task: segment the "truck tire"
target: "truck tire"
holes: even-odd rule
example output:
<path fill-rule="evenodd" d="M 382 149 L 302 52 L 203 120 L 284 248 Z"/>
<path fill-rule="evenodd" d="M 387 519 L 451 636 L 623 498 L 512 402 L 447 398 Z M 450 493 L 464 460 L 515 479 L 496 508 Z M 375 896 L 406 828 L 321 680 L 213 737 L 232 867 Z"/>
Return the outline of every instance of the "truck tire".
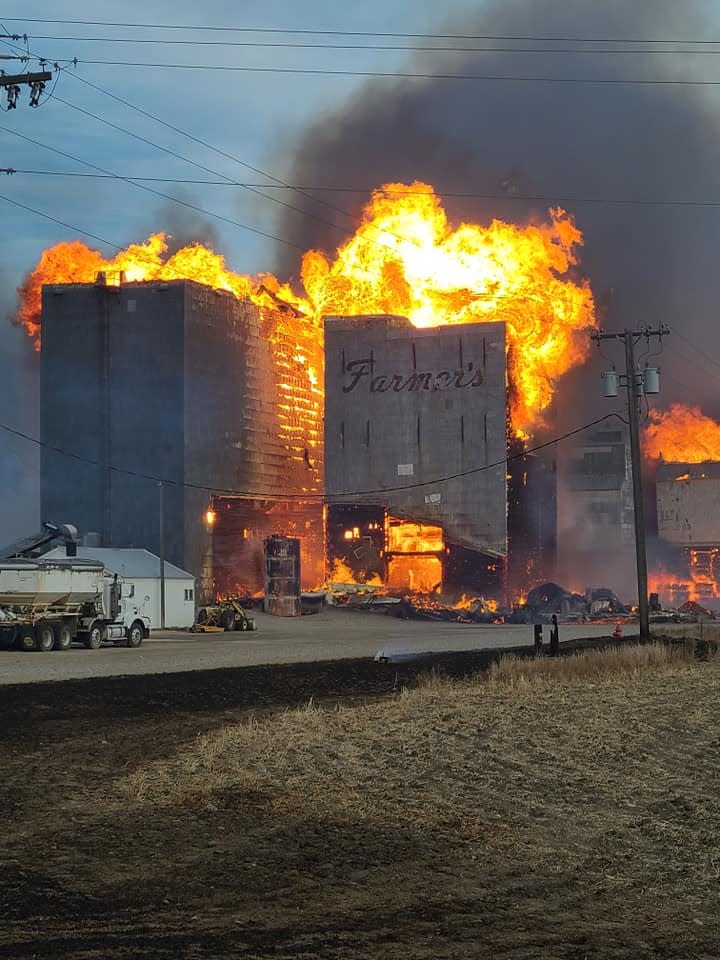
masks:
<path fill-rule="evenodd" d="M 32 651 L 36 650 L 36 643 L 35 630 L 31 627 L 21 627 L 18 632 L 16 640 L 17 648 L 23 651 Z"/>
<path fill-rule="evenodd" d="M 221 625 L 226 632 L 236 630 L 235 613 L 231 610 L 227 610 L 222 613 L 220 620 Z"/>
<path fill-rule="evenodd" d="M 144 638 L 144 629 L 143 625 L 140 621 L 136 621 L 128 628 L 126 644 L 130 648 L 136 648 L 140 647 Z"/>
<path fill-rule="evenodd" d="M 70 629 L 65 623 L 55 627 L 55 639 L 54 650 L 63 651 L 70 649 L 73 637 Z"/>
<path fill-rule="evenodd" d="M 100 648 L 102 643 L 102 630 L 98 624 L 94 624 L 90 629 L 86 635 L 84 642 L 87 649 L 95 650 Z"/>
<path fill-rule="evenodd" d="M 247 619 L 245 618 L 241 618 L 239 622 L 239 627 L 241 631 L 248 631 L 249 629 L 249 623 Z"/>
<path fill-rule="evenodd" d="M 42 622 L 36 626 L 35 633 L 35 649 L 42 652 L 48 652 L 54 649 L 55 641 L 55 633 L 52 624 Z"/>

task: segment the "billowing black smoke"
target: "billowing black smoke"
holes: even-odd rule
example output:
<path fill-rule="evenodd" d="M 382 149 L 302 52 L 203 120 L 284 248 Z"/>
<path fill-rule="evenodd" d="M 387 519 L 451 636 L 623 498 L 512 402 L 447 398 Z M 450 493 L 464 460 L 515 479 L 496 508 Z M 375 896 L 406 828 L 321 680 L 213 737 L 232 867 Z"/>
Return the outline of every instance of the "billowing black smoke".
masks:
<path fill-rule="evenodd" d="M 364 190 L 391 180 L 426 179 L 441 193 L 496 195 L 496 199 L 449 197 L 444 201 L 454 223 L 463 219 L 485 222 L 496 216 L 519 224 L 546 213 L 548 203 L 518 199 L 528 195 L 553 197 L 574 213 L 586 239 L 581 264 L 605 309 L 606 326 L 621 327 L 664 322 L 702 346 L 711 347 L 718 289 L 716 255 L 720 208 L 667 205 L 575 202 L 571 198 L 618 200 L 720 200 L 717 182 L 720 156 L 714 88 L 660 84 L 651 85 L 389 79 L 369 81 L 360 93 L 331 113 L 321 115 L 287 151 L 293 159 L 287 177 L 292 183 L 358 187 Z M 720 29 L 703 15 L 708 5 L 664 0 L 636 4 L 620 0 L 494 0 L 473 16 L 438 23 L 434 33 L 500 37 L 631 38 L 626 50 L 650 49 L 647 38 L 689 39 L 720 35 Z M 605 43 L 584 44 L 570 39 L 565 42 L 456 41 L 460 46 L 582 49 L 585 53 L 518 53 L 416 54 L 405 72 L 567 78 L 675 80 L 720 78 L 720 61 L 711 55 L 612 53 L 622 45 Z M 689 364 L 697 356 L 686 343 L 670 341 L 660 363 L 665 373 L 662 401 L 687 400 L 687 386 L 709 414 L 720 417 L 720 397 L 708 376 L 698 376 Z M 556 410 L 557 426 L 577 424 L 580 415 L 608 409 L 598 402 L 600 362 L 566 379 Z M 343 239 L 343 231 L 290 211 L 283 216 L 282 235 L 303 247 L 315 246 L 332 251 Z M 352 220 L 295 194 L 292 202 L 352 233 Z M 368 194 L 317 193 L 316 196 L 357 215 Z M 278 251 L 279 275 L 297 275 L 298 262 L 288 247 Z M 694 48 L 678 43 L 654 46 L 657 50 Z M 563 416 L 569 396 L 574 398 L 569 420 Z M 607 349 L 611 358 L 622 361 L 616 349 Z"/>
<path fill-rule="evenodd" d="M 197 214 L 190 206 L 185 207 L 167 200 L 153 210 L 145 233 L 149 234 L 158 230 L 158 223 L 167 235 L 168 253 L 172 255 L 185 246 L 199 244 L 206 246 L 218 253 L 223 253 L 223 245 L 220 234 L 215 224 L 207 218 Z M 176 188 L 173 193 L 179 200 L 194 206 L 200 205 L 201 201 L 191 192 Z"/>
<path fill-rule="evenodd" d="M 433 33 L 504 37 L 567 38 L 562 42 L 458 41 L 458 46 L 555 48 L 555 53 L 417 53 L 403 70 L 410 73 L 596 79 L 598 83 L 425 79 L 373 79 L 338 109 L 320 116 L 287 151 L 293 162 L 286 175 L 290 183 L 358 188 L 361 193 L 324 192 L 314 195 L 357 216 L 370 189 L 387 181 L 425 180 L 443 194 L 452 221 L 487 222 L 494 217 L 520 224 L 545 215 L 550 203 L 521 197 L 550 197 L 573 213 L 585 237 L 581 268 L 591 283 L 607 329 L 666 323 L 677 333 L 653 361 L 662 367 L 661 407 L 673 401 L 700 403 L 708 414 L 720 419 L 720 394 L 714 385 L 713 366 L 688 344 L 689 340 L 720 360 L 720 328 L 715 320 L 719 290 L 717 260 L 720 207 L 649 203 L 654 200 L 720 201 L 717 87 L 666 83 L 694 79 L 720 81 L 720 58 L 707 54 L 680 54 L 667 51 L 699 49 L 679 41 L 720 36 L 720 18 L 703 2 L 602 0 L 489 0 L 475 15 L 438 22 Z M 622 345 L 609 344 L 592 361 L 561 380 L 553 412 L 552 434 L 565 431 L 624 405 L 601 398 L 599 372 L 614 360 L 622 370 Z M 281 233 L 296 244 L 332 251 L 353 229 L 353 219 L 294 194 L 293 203 L 342 227 L 338 230 L 288 211 Z M 587 572 L 626 594 L 634 576 L 632 554 L 611 549 L 601 557 L 601 569 Z M 291 251 L 278 249 L 279 274 L 298 274 L 298 264 Z M 584 43 L 572 38 L 629 39 L 628 44 Z M 642 85 L 613 82 L 622 78 L 662 82 Z M 652 39 L 679 40 L 674 44 L 649 44 Z"/>

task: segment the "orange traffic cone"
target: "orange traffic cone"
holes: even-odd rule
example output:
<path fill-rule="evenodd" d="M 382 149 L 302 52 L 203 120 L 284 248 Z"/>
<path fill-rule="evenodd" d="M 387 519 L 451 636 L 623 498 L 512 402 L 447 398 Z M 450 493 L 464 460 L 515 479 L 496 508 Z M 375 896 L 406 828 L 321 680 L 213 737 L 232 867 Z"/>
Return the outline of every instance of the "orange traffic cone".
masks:
<path fill-rule="evenodd" d="M 612 635 L 614 639 L 621 639 L 623 636 L 622 629 L 620 621 L 617 621 L 613 635 Z"/>

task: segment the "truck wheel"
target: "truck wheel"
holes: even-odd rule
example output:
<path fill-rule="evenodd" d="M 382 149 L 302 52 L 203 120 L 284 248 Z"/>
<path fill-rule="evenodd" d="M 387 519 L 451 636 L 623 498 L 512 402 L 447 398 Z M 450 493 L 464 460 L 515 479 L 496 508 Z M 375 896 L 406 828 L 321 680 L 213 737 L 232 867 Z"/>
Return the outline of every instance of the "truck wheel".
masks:
<path fill-rule="evenodd" d="M 55 639 L 54 650 L 65 651 L 71 648 L 72 642 L 72 633 L 70 629 L 67 625 L 63 624 L 55 628 Z"/>
<path fill-rule="evenodd" d="M 247 631 L 249 628 L 249 623 L 247 619 L 243 617 L 240 621 L 240 630 L 243 631 Z"/>
<path fill-rule="evenodd" d="M 234 631 L 236 626 L 235 621 L 235 615 L 233 611 L 227 610 L 222 613 L 220 623 L 226 632 L 229 631 Z"/>
<path fill-rule="evenodd" d="M 34 651 L 36 648 L 35 630 L 31 627 L 26 627 L 19 630 L 16 640 L 17 649 L 24 651 Z"/>
<path fill-rule="evenodd" d="M 47 652 L 51 651 L 55 644 L 55 634 L 52 625 L 48 623 L 41 623 L 36 627 L 35 636 L 35 647 L 38 651 Z"/>
<path fill-rule="evenodd" d="M 93 650 L 100 649 L 102 642 L 102 632 L 100 627 L 97 624 L 92 626 L 88 632 L 84 641 L 86 648 Z"/>
<path fill-rule="evenodd" d="M 142 643 L 144 636 L 144 629 L 142 624 L 138 621 L 135 621 L 127 631 L 127 646 L 131 648 L 138 648 Z"/>

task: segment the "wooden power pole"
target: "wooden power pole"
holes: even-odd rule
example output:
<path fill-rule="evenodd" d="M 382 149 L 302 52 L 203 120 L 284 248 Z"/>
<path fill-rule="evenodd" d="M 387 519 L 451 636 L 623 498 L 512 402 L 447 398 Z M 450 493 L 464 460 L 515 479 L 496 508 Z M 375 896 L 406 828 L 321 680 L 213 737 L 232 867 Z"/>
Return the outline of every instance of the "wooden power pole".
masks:
<path fill-rule="evenodd" d="M 639 630 L 642 639 L 649 639 L 649 614 L 646 539 L 642 477 L 642 464 L 639 429 L 640 400 L 644 394 L 655 394 L 659 392 L 658 368 L 647 368 L 644 372 L 636 370 L 635 346 L 643 339 L 656 338 L 660 340 L 671 331 L 663 326 L 656 329 L 646 328 L 637 331 L 625 330 L 617 332 L 596 331 L 590 336 L 598 343 L 603 340 L 613 339 L 623 342 L 625 350 L 625 375 L 618 376 L 614 370 L 603 375 L 606 397 L 616 396 L 618 381 L 624 379 L 627 390 L 627 402 L 631 461 L 638 598 Z"/>

